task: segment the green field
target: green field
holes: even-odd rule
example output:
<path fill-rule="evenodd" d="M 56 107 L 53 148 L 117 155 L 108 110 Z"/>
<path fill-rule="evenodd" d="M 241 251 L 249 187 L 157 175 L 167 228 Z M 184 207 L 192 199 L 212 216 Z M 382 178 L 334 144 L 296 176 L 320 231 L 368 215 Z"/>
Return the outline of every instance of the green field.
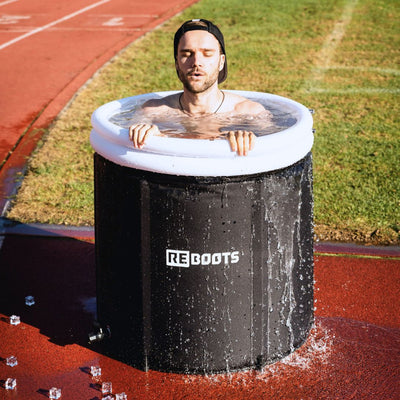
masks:
<path fill-rule="evenodd" d="M 341 0 L 334 2 L 326 0 L 256 0 L 247 3 L 240 0 L 203 0 L 134 43 L 95 75 L 46 134 L 43 141 L 29 163 L 29 170 L 8 218 L 23 222 L 35 222 L 74 225 L 93 225 L 93 183 L 92 150 L 89 143 L 90 115 L 98 107 L 108 101 L 148 92 L 181 89 L 174 67 L 172 43 L 174 33 L 184 20 L 201 17 L 214 21 L 224 32 L 229 70 L 228 79 L 220 88 L 267 92 L 289 97 L 316 111 L 314 115 L 315 143 L 313 148 L 314 164 L 314 211 L 317 236 L 323 240 L 338 240 L 385 244 L 400 243 L 399 161 L 400 147 L 399 119 L 400 111 L 400 44 L 398 22 L 400 18 L 400 3 L 396 0 Z"/>

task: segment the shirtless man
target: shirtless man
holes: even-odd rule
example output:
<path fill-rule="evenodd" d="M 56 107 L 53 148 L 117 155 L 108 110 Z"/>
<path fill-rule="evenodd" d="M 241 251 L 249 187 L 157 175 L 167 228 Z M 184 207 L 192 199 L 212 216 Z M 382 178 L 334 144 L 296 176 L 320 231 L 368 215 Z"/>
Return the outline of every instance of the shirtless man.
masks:
<path fill-rule="evenodd" d="M 233 93 L 225 92 L 219 89 L 218 84 L 223 82 L 227 75 L 227 66 L 224 41 L 223 36 L 218 27 L 206 20 L 192 20 L 184 23 L 175 34 L 174 43 L 174 55 L 177 74 L 183 85 L 183 92 L 175 94 L 159 99 L 152 99 L 143 104 L 143 112 L 159 116 L 174 110 L 179 113 L 183 113 L 190 117 L 198 118 L 203 116 L 205 126 L 212 115 L 218 113 L 256 115 L 266 112 L 265 108 L 260 104 Z M 247 155 L 254 145 L 255 136 L 253 132 L 240 130 L 226 132 L 231 149 L 239 155 Z M 140 123 L 130 126 L 129 135 L 135 148 L 141 149 L 150 135 L 161 135 L 157 124 Z"/>

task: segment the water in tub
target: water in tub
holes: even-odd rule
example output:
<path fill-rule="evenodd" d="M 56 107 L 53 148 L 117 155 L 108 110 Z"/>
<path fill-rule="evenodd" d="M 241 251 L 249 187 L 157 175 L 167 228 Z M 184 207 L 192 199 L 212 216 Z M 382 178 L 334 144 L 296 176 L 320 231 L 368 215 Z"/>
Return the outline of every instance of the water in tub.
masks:
<path fill-rule="evenodd" d="M 172 109 L 161 116 L 157 113 L 152 114 L 148 112 L 143 112 L 142 106 L 149 98 L 139 100 L 135 99 L 125 104 L 117 114 L 113 115 L 109 120 L 113 123 L 127 129 L 132 125 L 138 123 L 143 123 L 156 124 L 162 135 L 172 137 L 206 139 L 211 139 L 224 138 L 227 132 L 233 130 L 240 130 L 251 131 L 257 136 L 262 136 L 272 134 L 286 129 L 294 125 L 297 121 L 296 113 L 289 106 L 285 107 L 280 103 L 274 104 L 272 100 L 249 99 L 261 103 L 264 107 L 266 111 L 256 115 L 248 115 L 228 113 L 221 113 L 202 116 L 190 116 L 177 109 Z"/>

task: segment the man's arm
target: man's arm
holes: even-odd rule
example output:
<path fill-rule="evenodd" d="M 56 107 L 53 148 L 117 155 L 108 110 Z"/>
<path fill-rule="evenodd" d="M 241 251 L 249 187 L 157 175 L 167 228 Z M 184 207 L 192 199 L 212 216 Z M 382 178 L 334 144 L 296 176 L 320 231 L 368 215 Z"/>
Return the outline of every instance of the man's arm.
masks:
<path fill-rule="evenodd" d="M 239 156 L 247 156 L 249 151 L 254 148 L 255 140 L 256 137 L 252 131 L 246 131 L 239 130 L 237 131 L 229 131 L 227 136 L 230 144 L 231 150 L 238 153 Z M 250 115 L 258 115 L 266 112 L 265 108 L 259 103 L 246 99 L 242 101 L 237 102 L 234 109 L 237 114 Z"/>

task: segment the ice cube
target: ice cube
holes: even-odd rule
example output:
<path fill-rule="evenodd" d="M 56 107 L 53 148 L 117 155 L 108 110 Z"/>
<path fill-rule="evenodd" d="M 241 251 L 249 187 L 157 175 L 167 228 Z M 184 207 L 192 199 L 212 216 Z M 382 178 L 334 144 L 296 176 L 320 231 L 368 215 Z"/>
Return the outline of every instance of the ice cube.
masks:
<path fill-rule="evenodd" d="M 102 397 L 102 400 L 114 400 L 114 397 L 111 395 L 107 395 L 106 397 Z"/>
<path fill-rule="evenodd" d="M 9 390 L 13 390 L 16 388 L 17 382 L 16 384 L 16 379 L 12 378 L 8 378 L 5 383 L 5 389 Z"/>
<path fill-rule="evenodd" d="M 15 356 L 11 356 L 7 358 L 6 359 L 6 364 L 11 367 L 13 367 L 19 364 L 18 363 L 16 356 L 15 358 Z"/>
<path fill-rule="evenodd" d="M 25 304 L 29 306 L 31 306 L 35 304 L 35 301 L 33 296 L 26 296 L 25 299 Z"/>
<path fill-rule="evenodd" d="M 10 324 L 12 325 L 16 325 L 20 324 L 21 320 L 20 322 L 20 317 L 15 315 L 11 315 L 10 318 Z"/>
<path fill-rule="evenodd" d="M 102 385 L 102 389 L 101 387 L 102 394 L 111 394 L 112 392 L 112 383 L 110 382 L 103 382 Z"/>
<path fill-rule="evenodd" d="M 127 394 L 126 396 L 125 392 L 123 392 L 119 394 L 116 394 L 115 400 L 127 400 Z"/>
<path fill-rule="evenodd" d="M 52 399 L 60 399 L 61 397 L 61 390 L 60 388 L 52 387 L 49 391 L 49 398 Z"/>
<path fill-rule="evenodd" d="M 101 376 L 101 367 L 97 366 L 91 366 L 91 375 L 95 377 L 100 376 Z"/>

